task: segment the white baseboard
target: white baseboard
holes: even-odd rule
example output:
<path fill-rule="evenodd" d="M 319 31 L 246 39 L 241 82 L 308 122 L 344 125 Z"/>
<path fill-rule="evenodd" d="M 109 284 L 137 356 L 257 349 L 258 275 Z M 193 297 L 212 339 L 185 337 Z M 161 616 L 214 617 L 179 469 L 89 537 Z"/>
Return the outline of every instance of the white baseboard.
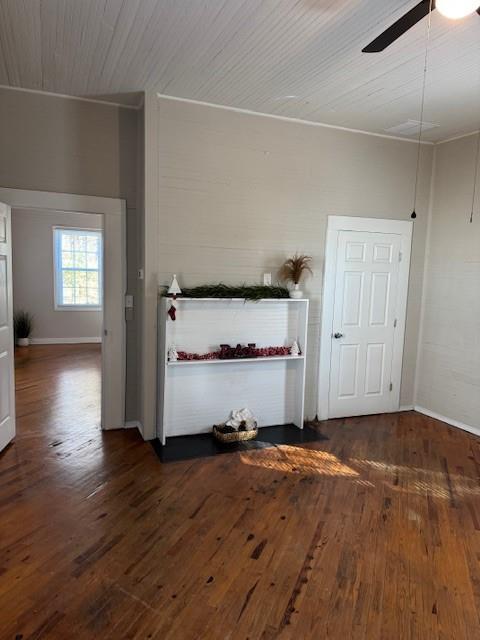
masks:
<path fill-rule="evenodd" d="M 402 405 L 399 407 L 399 411 L 401 412 L 408 411 L 412 411 L 415 409 L 414 405 Z"/>
<path fill-rule="evenodd" d="M 94 344 L 103 342 L 101 337 L 79 337 L 77 338 L 32 338 L 30 342 L 34 345 L 55 344 Z"/>
<path fill-rule="evenodd" d="M 451 426 L 459 428 L 463 430 L 471 433 L 475 435 L 480 436 L 480 429 L 466 424 L 451 418 L 442 415 L 420 406 L 416 405 L 414 408 L 414 410 L 427 416 L 443 422 Z"/>

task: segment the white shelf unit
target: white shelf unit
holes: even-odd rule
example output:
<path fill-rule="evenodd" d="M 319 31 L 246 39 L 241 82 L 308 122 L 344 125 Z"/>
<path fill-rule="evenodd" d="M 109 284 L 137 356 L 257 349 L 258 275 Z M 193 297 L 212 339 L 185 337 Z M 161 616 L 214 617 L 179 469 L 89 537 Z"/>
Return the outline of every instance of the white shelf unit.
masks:
<path fill-rule="evenodd" d="M 227 299 L 181 298 L 175 300 L 176 320 L 172 321 L 167 313 L 172 301 L 167 298 L 160 298 L 158 306 L 158 325 L 159 329 L 157 435 L 164 445 L 167 437 L 211 432 L 212 426 L 227 419 L 232 409 L 249 408 L 257 418 L 260 427 L 292 423 L 303 429 L 308 315 L 309 302 L 305 299 L 267 299 L 252 301 L 235 298 Z M 203 353 L 218 350 L 221 343 L 232 345 L 254 343 L 259 347 L 290 346 L 296 339 L 302 352 L 299 356 L 277 356 L 222 360 L 168 361 L 168 348 L 173 345 L 180 351 Z"/>
<path fill-rule="evenodd" d="M 270 356 L 246 358 L 222 359 L 179 361 L 168 362 L 167 366 L 185 366 L 196 365 L 215 364 L 238 363 L 245 363 L 262 361 L 263 362 L 268 361 L 291 360 L 305 359 L 303 355 L 297 356 L 288 355 L 286 356 Z"/>

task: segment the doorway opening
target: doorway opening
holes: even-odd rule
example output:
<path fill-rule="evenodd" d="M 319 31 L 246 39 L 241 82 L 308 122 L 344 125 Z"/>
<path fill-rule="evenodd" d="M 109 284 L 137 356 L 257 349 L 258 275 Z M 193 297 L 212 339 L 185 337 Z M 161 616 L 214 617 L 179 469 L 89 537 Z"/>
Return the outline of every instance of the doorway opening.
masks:
<path fill-rule="evenodd" d="M 108 429 L 123 428 L 125 424 L 125 310 L 126 276 L 125 227 L 126 210 L 125 201 L 107 198 L 0 188 L 0 200 L 5 232 L 0 239 L 4 270 L 0 288 L 6 301 L 2 329 L 3 358 L 7 372 L 0 396 L 0 408 L 6 427 L 0 435 L 0 443 L 3 448 L 15 435 L 14 360 L 16 365 L 18 386 L 22 406 L 27 416 L 30 409 L 43 415 L 50 425 L 65 423 L 73 417 L 79 429 L 87 420 L 97 428 Z M 13 310 L 30 313 L 33 319 L 32 346 L 17 350 L 14 358 L 14 333 Z"/>
<path fill-rule="evenodd" d="M 48 412 L 36 411 L 37 429 L 51 441 L 58 442 L 74 435 L 79 428 L 83 436 L 101 427 L 101 387 L 103 307 L 103 215 L 11 208 L 11 222 L 14 325 L 16 342 L 15 354 L 16 406 L 17 432 L 23 426 L 26 416 L 31 415 L 32 405 L 48 404 Z"/>

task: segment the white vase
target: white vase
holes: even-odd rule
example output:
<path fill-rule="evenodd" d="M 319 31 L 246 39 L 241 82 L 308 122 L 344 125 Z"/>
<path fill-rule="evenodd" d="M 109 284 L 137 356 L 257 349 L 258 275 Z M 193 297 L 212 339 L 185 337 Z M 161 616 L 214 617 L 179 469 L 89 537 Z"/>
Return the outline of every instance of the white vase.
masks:
<path fill-rule="evenodd" d="M 17 345 L 22 347 L 29 346 L 30 342 L 29 338 L 28 337 L 26 338 L 18 338 L 17 341 Z"/>
<path fill-rule="evenodd" d="M 300 299 L 303 298 L 303 291 L 299 289 L 299 285 L 297 282 L 295 285 L 294 283 L 294 288 L 290 290 L 290 298 L 296 299 Z"/>

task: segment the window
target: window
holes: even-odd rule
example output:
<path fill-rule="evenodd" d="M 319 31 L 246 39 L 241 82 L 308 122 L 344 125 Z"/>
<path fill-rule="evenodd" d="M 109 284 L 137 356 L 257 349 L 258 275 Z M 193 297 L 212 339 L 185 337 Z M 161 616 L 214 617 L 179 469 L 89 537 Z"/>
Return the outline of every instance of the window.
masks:
<path fill-rule="evenodd" d="M 55 307 L 61 309 L 102 309 L 102 291 L 103 235 L 102 231 L 76 229 L 54 228 L 55 297 Z"/>

